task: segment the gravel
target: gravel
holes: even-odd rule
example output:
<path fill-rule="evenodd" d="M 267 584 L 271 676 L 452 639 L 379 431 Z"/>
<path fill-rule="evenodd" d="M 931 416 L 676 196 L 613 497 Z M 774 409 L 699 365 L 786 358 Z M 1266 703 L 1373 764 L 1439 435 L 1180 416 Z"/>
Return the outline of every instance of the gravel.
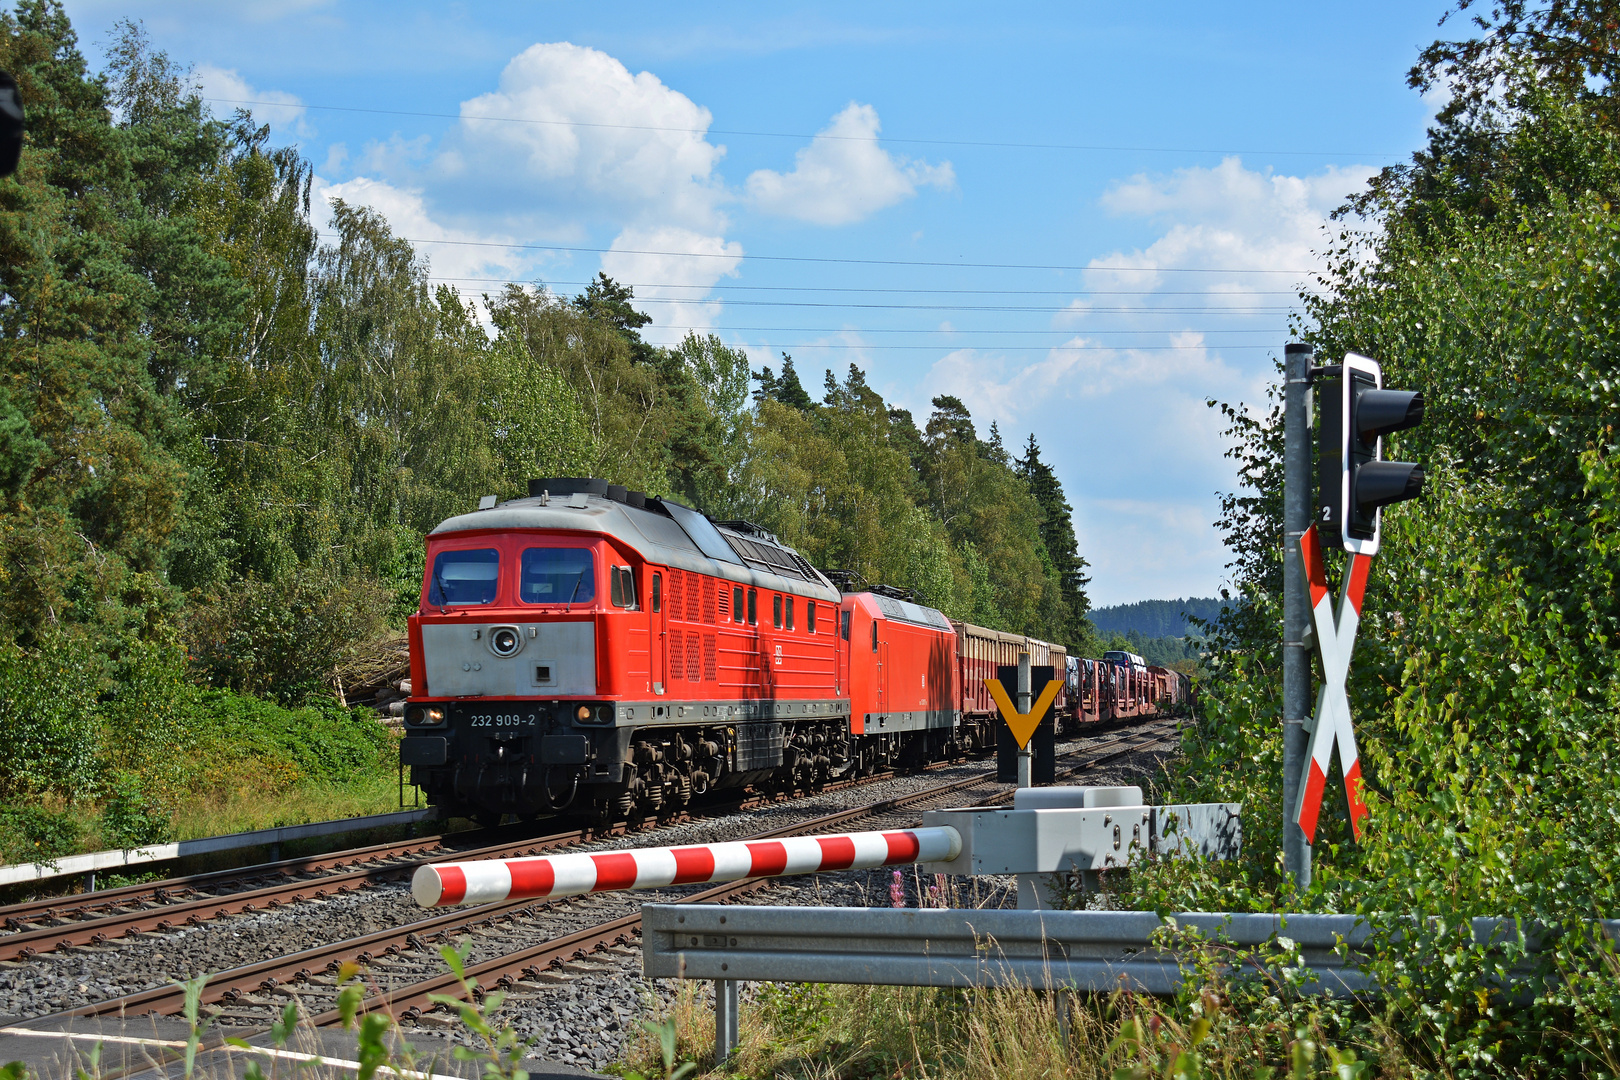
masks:
<path fill-rule="evenodd" d="M 352 893 L 226 918 L 199 926 L 37 956 L 25 962 L 0 961 L 0 1022 L 45 1015 L 151 987 L 183 980 L 422 920 L 426 914 L 411 901 L 407 885 L 389 883 Z M 674 982 L 642 980 L 638 949 L 619 948 L 599 953 L 540 984 L 521 982 L 500 1015 L 535 1045 L 532 1054 L 596 1070 L 622 1058 L 642 1019 L 674 997 Z M 585 850 L 723 841 L 982 773 L 984 762 L 974 762 L 877 782 L 710 819 L 665 826 L 570 849 Z M 641 903 L 672 900 L 702 887 L 602 894 L 535 906 L 529 915 L 473 930 L 466 938 L 474 963 L 639 910 Z M 860 871 L 784 880 L 740 900 L 745 903 L 889 906 L 891 873 Z M 291 992 L 301 998 L 310 1013 L 327 1008 L 335 992 L 323 976 L 216 1010 L 218 1023 L 261 1027 Z M 444 969 L 436 952 L 415 952 L 374 960 L 365 977 L 380 990 L 407 984 Z M 1169 750 L 1133 752 L 1088 776 L 1088 782 L 1154 784 Z M 1010 879 L 955 879 L 955 903 L 1011 907 Z M 411 1038 L 467 1042 L 468 1034 L 436 1011 L 422 1018 Z M 910 808 L 852 825 L 862 829 L 897 827 L 916 822 L 919 810 Z M 933 883 L 911 871 L 901 873 L 908 906 L 917 905 L 917 890 Z M 1092 740 L 1078 738 L 1060 748 L 1080 751 Z"/>

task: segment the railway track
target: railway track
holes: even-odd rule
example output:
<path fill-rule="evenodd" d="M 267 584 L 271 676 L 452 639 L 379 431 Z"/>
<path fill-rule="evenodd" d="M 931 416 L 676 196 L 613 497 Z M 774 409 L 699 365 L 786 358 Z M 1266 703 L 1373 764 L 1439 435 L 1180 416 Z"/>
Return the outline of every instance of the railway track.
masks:
<path fill-rule="evenodd" d="M 422 861 L 515 857 L 607 837 L 628 835 L 643 829 L 702 819 L 684 812 L 673 818 L 648 817 L 607 829 L 587 827 L 567 829 L 543 836 L 514 838 L 500 843 L 465 847 L 466 841 L 500 834 L 501 829 L 425 837 L 109 889 L 93 893 L 42 898 L 0 907 L 0 959 L 26 959 L 42 951 L 105 943 L 113 938 L 169 930 L 212 918 L 276 908 L 285 903 L 342 894 L 407 874 Z M 825 793 L 894 777 L 887 772 L 829 785 L 815 793 L 782 793 L 716 802 L 697 809 L 704 818 L 791 800 L 796 795 Z"/>
<path fill-rule="evenodd" d="M 266 1024 L 295 995 L 318 1026 L 335 1023 L 336 974 L 345 963 L 361 965 L 373 992 L 363 1007 L 420 1019 L 434 994 L 459 993 L 459 984 L 444 968 L 434 945 L 471 935 L 483 956 L 467 967 L 483 987 L 539 989 L 561 969 L 588 964 L 593 956 L 630 950 L 639 931 L 639 898 L 620 893 L 548 901 L 519 900 L 456 910 L 220 972 L 204 987 L 202 1001 L 234 1033 Z M 295 900 L 301 891 L 366 888 L 406 874 L 424 859 L 409 862 L 390 861 L 316 879 L 285 883 L 224 898 L 210 897 L 158 909 L 117 913 L 62 927 L 44 927 L 0 939 L 0 949 L 10 950 L 27 940 L 56 947 L 71 938 L 94 946 L 158 919 L 172 928 L 182 908 L 197 922 Z M 838 828 L 859 820 L 921 809 L 948 800 L 960 802 L 977 788 L 998 788 L 991 802 L 1007 799 L 1012 793 L 996 783 L 993 772 L 984 772 L 897 796 L 795 822 L 743 838 L 759 840 Z M 1162 720 L 1125 731 L 1066 756 L 1064 779 L 1077 777 L 1124 756 L 1168 742 L 1180 730 L 1177 722 Z M 27 1022 L 28 1026 L 46 1026 L 84 1017 L 180 1012 L 185 989 L 170 984 L 114 997 Z M 578 831 L 465 851 L 439 853 L 426 861 L 520 856 L 580 842 Z M 658 898 L 679 903 L 715 902 L 767 886 L 768 881 L 752 880 L 684 893 L 662 890 Z M 584 926 L 540 928 L 537 923 L 581 922 Z M 546 937 L 534 942 L 537 929 Z"/>
<path fill-rule="evenodd" d="M 893 778 L 893 772 L 830 784 L 815 793 L 781 793 L 726 800 L 671 818 L 647 817 L 606 829 L 585 827 L 467 847 L 467 842 L 498 835 L 501 830 L 484 830 L 451 836 L 435 835 L 104 890 L 93 893 L 42 898 L 0 907 L 0 960 L 26 960 L 43 952 L 106 944 L 115 939 L 169 931 L 235 915 L 275 909 L 287 904 L 342 895 L 406 876 L 421 862 L 531 856 L 579 843 L 771 805 L 811 794 L 819 795 Z M 956 763 L 939 763 L 927 769 L 944 768 Z"/>

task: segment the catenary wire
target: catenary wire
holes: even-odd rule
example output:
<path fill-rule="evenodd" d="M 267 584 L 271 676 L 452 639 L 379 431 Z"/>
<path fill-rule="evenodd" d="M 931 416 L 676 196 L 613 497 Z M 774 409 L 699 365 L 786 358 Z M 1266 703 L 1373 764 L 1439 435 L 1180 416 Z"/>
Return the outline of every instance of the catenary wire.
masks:
<path fill-rule="evenodd" d="M 1179 327 L 1173 330 L 1135 329 L 1067 329 L 950 329 L 928 328 L 924 329 L 853 327 L 734 327 L 728 326 L 702 331 L 697 328 L 688 328 L 687 332 L 716 332 L 807 333 L 833 334 L 843 333 L 995 335 L 1063 335 L 1068 337 L 1133 334 L 1161 336 L 1165 334 L 1234 335 L 1238 334 L 1275 336 L 1287 330 L 1227 329 L 1198 330 Z M 657 330 L 678 329 L 673 327 L 661 327 Z"/>
<path fill-rule="evenodd" d="M 1218 347 L 1205 345 L 1159 346 L 1108 345 L 1090 346 L 1034 345 L 991 345 L 957 344 L 946 351 L 969 349 L 985 352 L 1035 351 L 1046 352 L 1133 352 L 1206 351 Z M 810 349 L 841 349 L 857 351 L 939 351 L 947 347 L 943 345 L 898 345 L 818 342 L 814 343 L 799 343 L 787 347 L 791 351 Z M 1280 349 L 1278 344 L 1234 344 L 1218 346 L 1221 350 L 1236 349 Z M 683 341 L 667 342 L 650 342 L 646 343 L 655 348 L 676 349 Z"/>
<path fill-rule="evenodd" d="M 849 287 L 835 286 L 745 285 L 728 282 L 711 285 L 684 283 L 640 283 L 620 282 L 631 289 L 681 289 L 815 292 L 868 294 L 979 295 L 1141 296 L 1208 296 L 1213 294 L 1205 290 L 980 289 L 900 288 Z M 596 283 L 592 281 L 537 280 L 531 283 L 519 282 L 509 278 L 496 277 L 431 275 L 430 279 L 437 282 L 483 282 L 499 284 L 583 287 Z M 1250 296 L 1299 296 L 1298 290 L 1267 290 L 1251 289 L 1244 293 Z"/>
<path fill-rule="evenodd" d="M 702 258 L 851 265 L 898 266 L 969 269 L 1002 269 L 1052 271 L 1085 271 L 1151 273 L 1274 274 L 1314 274 L 1315 270 L 1255 268 L 1145 267 L 1062 264 L 1036 264 L 866 259 L 826 257 L 743 254 L 719 252 L 689 252 L 589 247 L 527 243 L 395 237 L 406 243 L 596 254 L 641 255 L 667 257 Z M 318 236 L 333 237 L 341 234 L 328 231 L 317 231 Z"/>
<path fill-rule="evenodd" d="M 1264 156 L 1353 157 L 1396 159 L 1404 156 L 1386 152 L 1167 147 L 916 138 L 838 135 L 825 132 L 813 134 L 732 129 L 608 123 L 504 116 L 494 116 L 350 106 L 299 104 L 242 99 L 204 97 L 204 101 L 214 104 L 245 105 L 278 108 L 297 108 L 321 111 L 578 128 L 660 132 L 804 140 L 818 139 L 837 141 L 1006 149 L 1059 150 L 1092 152 L 1178 153 L 1199 154 L 1250 154 Z"/>

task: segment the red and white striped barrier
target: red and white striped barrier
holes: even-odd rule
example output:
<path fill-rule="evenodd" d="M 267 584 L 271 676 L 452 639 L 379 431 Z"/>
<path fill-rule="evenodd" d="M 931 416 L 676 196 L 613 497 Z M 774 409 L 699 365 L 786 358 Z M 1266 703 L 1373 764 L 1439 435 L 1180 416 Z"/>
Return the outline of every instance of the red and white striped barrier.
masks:
<path fill-rule="evenodd" d="M 857 870 L 920 862 L 950 861 L 960 853 L 963 841 L 954 827 L 933 827 L 885 832 L 870 832 L 668 848 L 649 848 L 600 853 L 575 853 L 530 858 L 421 865 L 412 878 L 412 894 L 419 906 L 432 907 L 495 902 L 511 899 L 545 899 L 596 892 L 733 881 L 743 879 L 842 870 Z"/>

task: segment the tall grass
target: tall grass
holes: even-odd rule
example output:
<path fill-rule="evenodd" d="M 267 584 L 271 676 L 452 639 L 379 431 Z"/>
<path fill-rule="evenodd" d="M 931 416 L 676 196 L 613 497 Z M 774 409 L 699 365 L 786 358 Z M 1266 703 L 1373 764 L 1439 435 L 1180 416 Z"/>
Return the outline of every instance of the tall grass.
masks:
<path fill-rule="evenodd" d="M 1302 1022 L 1277 1011 L 1239 1009 L 1216 988 L 1182 1002 L 1162 1002 L 1128 994 L 1070 996 L 1028 989 L 968 990 L 839 985 L 763 984 L 753 987 L 742 1009 L 739 1046 L 722 1070 L 714 1068 L 712 995 L 707 983 L 681 982 L 672 1001 L 654 1010 L 676 1032 L 677 1058 L 697 1063 L 700 1076 L 731 1074 L 780 1080 L 851 1080 L 919 1078 L 934 1080 L 1144 1080 L 1148 1077 L 1239 1078 L 1328 1075 L 1349 1080 L 1371 1076 L 1366 1047 L 1345 1050 L 1328 1043 L 1338 1025 L 1309 1017 Z M 624 1070 L 650 1076 L 661 1071 L 657 1032 L 650 1029 L 630 1044 Z M 1385 1065 L 1401 1061 L 1400 1054 L 1384 1053 Z"/>

